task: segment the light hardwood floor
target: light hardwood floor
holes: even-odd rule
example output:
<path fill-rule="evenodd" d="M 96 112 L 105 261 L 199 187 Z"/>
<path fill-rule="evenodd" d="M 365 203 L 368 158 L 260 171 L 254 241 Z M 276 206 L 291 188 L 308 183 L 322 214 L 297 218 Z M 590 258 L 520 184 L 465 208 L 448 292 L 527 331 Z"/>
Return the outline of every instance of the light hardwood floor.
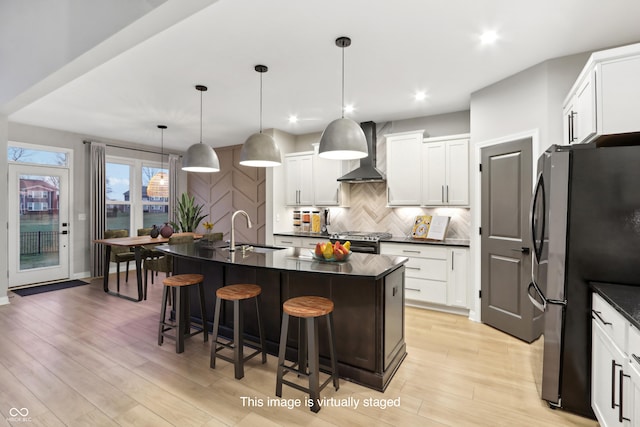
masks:
<path fill-rule="evenodd" d="M 246 364 L 244 380 L 235 380 L 232 364 L 218 360 L 216 370 L 209 369 L 209 343 L 203 343 L 201 334 L 188 339 L 183 354 L 176 354 L 172 340 L 158 347 L 156 335 L 162 286 L 150 286 L 148 302 L 136 303 L 106 295 L 98 279 L 89 285 L 24 297 L 10 293 L 10 305 L 0 306 L 0 425 L 87 426 L 117 425 L 146 426 L 272 426 L 285 425 L 308 426 L 564 426 L 568 425 L 595 426 L 596 422 L 561 411 L 550 410 L 540 399 L 534 379 L 536 362 L 540 356 L 540 342 L 529 345 L 491 328 L 459 316 L 411 308 L 406 310 L 406 336 L 408 355 L 384 394 L 342 380 L 338 392 L 329 386 L 321 393 L 324 398 L 349 399 L 346 406 L 326 405 L 315 415 L 305 407 L 289 409 L 268 404 L 304 401 L 306 395 L 289 387 L 283 389 L 283 400 L 275 398 L 276 357 L 270 356 L 263 366 L 256 357 Z M 28 422 L 11 420 L 10 408 L 28 408 Z M 400 407 L 365 407 L 365 402 L 380 402 L 389 398 Z M 264 405 L 251 406 L 248 397 Z M 133 279 L 128 286 L 127 292 L 133 293 Z"/>

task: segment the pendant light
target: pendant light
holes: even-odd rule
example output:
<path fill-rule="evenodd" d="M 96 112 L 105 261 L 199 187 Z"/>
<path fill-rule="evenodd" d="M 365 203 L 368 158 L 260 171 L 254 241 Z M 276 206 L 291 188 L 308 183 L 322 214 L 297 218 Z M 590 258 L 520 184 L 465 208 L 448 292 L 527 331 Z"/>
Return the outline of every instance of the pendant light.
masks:
<path fill-rule="evenodd" d="M 331 122 L 324 131 L 321 137 L 319 145 L 319 156 L 330 159 L 346 160 L 351 159 L 361 159 L 368 155 L 367 141 L 363 131 L 357 123 L 350 119 L 344 118 L 344 48 L 348 47 L 351 43 L 351 39 L 347 37 L 340 37 L 335 40 L 336 45 L 342 49 L 342 117 Z"/>
<path fill-rule="evenodd" d="M 220 170 L 219 159 L 213 148 L 206 144 L 202 144 L 202 92 L 207 91 L 207 87 L 202 85 L 195 85 L 196 90 L 200 91 L 200 143 L 191 145 L 184 156 L 182 170 L 190 172 L 219 172 Z"/>
<path fill-rule="evenodd" d="M 151 197 L 162 198 L 168 198 L 169 194 L 168 175 L 164 171 L 164 166 L 163 162 L 164 158 L 163 147 L 163 137 L 164 131 L 168 127 L 165 125 L 160 125 L 156 126 L 161 130 L 161 166 L 160 171 L 155 174 L 150 180 L 147 186 L 147 196 Z"/>
<path fill-rule="evenodd" d="M 268 67 L 264 65 L 256 65 L 254 68 L 256 72 L 260 73 L 260 128 L 259 133 L 254 133 L 247 139 L 243 145 L 240 156 L 240 164 L 244 166 L 259 167 L 269 167 L 280 166 L 282 161 L 280 150 L 272 137 L 262 132 L 262 75 L 268 71 Z"/>

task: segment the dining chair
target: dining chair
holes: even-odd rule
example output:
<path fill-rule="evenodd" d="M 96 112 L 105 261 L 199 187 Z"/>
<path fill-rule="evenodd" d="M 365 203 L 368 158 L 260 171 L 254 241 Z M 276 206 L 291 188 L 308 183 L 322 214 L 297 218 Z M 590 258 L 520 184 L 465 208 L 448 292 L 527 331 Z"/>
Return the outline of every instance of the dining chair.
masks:
<path fill-rule="evenodd" d="M 129 247 L 111 246 L 110 262 L 115 262 L 117 265 L 117 291 L 120 292 L 120 263 L 126 262 L 126 269 L 125 280 L 128 284 L 129 264 L 131 261 L 135 261 L 135 253 L 131 251 Z M 116 238 L 129 237 L 129 232 L 125 229 L 118 229 L 114 230 L 105 230 L 104 235 L 104 239 Z"/>
<path fill-rule="evenodd" d="M 173 271 L 173 257 L 163 252 L 160 252 L 164 255 L 156 258 L 144 258 L 144 299 L 147 300 L 148 271 L 152 271 L 152 285 L 153 283 L 153 272 L 164 272 L 168 278 Z M 170 236 L 168 243 L 169 245 L 187 243 L 192 243 L 194 239 L 192 235 L 185 235 L 181 236 Z"/>

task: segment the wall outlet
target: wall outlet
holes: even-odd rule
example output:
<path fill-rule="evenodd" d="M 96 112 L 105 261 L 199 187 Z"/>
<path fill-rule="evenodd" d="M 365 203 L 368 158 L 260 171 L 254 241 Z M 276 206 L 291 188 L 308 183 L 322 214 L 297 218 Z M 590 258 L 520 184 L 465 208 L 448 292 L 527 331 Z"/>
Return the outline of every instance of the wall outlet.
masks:
<path fill-rule="evenodd" d="M 278 212 L 276 215 L 276 222 L 279 222 L 280 220 L 280 216 Z"/>

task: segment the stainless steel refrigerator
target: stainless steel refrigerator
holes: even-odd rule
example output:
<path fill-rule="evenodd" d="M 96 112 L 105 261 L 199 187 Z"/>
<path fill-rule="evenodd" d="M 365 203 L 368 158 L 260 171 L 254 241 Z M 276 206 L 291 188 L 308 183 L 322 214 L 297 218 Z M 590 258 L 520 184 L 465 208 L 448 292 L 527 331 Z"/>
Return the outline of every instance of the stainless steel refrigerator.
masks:
<path fill-rule="evenodd" d="M 597 147 L 593 144 L 569 146 L 552 146 L 539 158 L 537 183 L 532 197 L 531 216 L 531 229 L 534 252 L 532 267 L 532 282 L 528 289 L 530 301 L 545 313 L 544 342 L 541 397 L 553 407 L 560 407 L 572 412 L 593 418 L 590 393 L 591 373 L 591 293 L 588 282 L 595 281 L 626 284 L 640 284 L 640 146 Z"/>

